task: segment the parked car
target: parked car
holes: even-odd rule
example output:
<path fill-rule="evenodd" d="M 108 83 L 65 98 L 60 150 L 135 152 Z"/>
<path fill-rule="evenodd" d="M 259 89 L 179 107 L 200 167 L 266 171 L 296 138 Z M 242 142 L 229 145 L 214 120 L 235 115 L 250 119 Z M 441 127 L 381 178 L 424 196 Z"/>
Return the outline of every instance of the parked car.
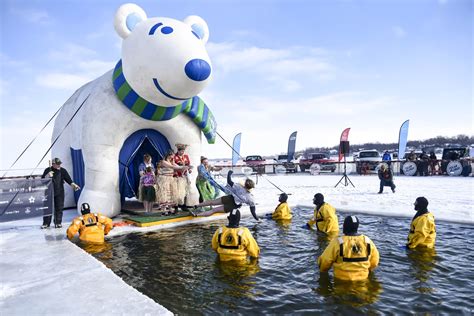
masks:
<path fill-rule="evenodd" d="M 472 168 L 470 160 L 465 159 L 469 158 L 470 154 L 469 147 L 451 147 L 449 148 L 445 148 L 443 149 L 441 165 L 441 170 L 442 174 L 457 175 L 468 176 L 472 172 Z"/>
<path fill-rule="evenodd" d="M 382 161 L 382 157 L 381 155 L 377 150 L 373 149 L 374 150 L 363 150 L 358 153 L 358 157 L 356 159 L 356 172 L 359 174 L 365 173 L 368 171 L 372 170 L 376 170 L 378 164 Z"/>
<path fill-rule="evenodd" d="M 300 159 L 299 163 L 300 169 L 303 172 L 310 169 L 311 165 L 316 164 L 320 165 L 321 169 L 319 170 L 324 171 L 329 171 L 334 172 L 336 169 L 336 162 L 338 161 L 331 159 L 329 154 L 327 153 L 312 153 L 308 158 L 304 158 Z"/>
<path fill-rule="evenodd" d="M 288 155 L 278 155 L 276 161 L 276 163 L 285 167 L 286 171 L 287 172 L 291 172 L 296 173 L 297 171 L 297 165 L 292 161 L 288 162 Z"/>
<path fill-rule="evenodd" d="M 247 165 L 252 168 L 253 171 L 258 173 L 261 174 L 265 173 L 265 166 L 266 160 L 261 157 L 263 156 L 257 155 L 249 155 L 251 156 L 247 156 L 244 161 L 246 164 Z"/>

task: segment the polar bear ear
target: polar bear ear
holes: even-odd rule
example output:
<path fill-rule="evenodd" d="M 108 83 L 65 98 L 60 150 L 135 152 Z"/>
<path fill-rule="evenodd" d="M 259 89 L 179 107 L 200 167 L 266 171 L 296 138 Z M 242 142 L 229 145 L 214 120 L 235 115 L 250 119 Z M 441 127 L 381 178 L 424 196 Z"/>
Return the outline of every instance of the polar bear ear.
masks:
<path fill-rule="evenodd" d="M 204 42 L 204 44 L 208 42 L 209 36 L 209 29 L 207 24 L 202 18 L 198 16 L 192 15 L 193 16 L 189 16 L 184 19 L 184 23 L 189 25 L 191 27 L 193 34 L 195 34 L 198 38 Z"/>
<path fill-rule="evenodd" d="M 138 23 L 147 19 L 146 12 L 145 14 L 144 10 L 135 4 L 128 3 L 119 7 L 115 15 L 114 27 L 119 36 L 124 39 L 128 37 Z"/>

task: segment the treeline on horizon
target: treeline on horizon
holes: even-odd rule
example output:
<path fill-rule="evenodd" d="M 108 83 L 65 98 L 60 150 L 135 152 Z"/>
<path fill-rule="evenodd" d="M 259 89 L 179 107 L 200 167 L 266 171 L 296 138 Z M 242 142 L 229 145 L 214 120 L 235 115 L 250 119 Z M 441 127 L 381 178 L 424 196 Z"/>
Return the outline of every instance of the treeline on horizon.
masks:
<path fill-rule="evenodd" d="M 407 148 L 412 148 L 421 149 L 425 148 L 430 150 L 436 148 L 441 148 L 453 146 L 468 146 L 474 144 L 474 136 L 469 136 L 462 134 L 452 137 L 439 136 L 424 140 L 415 140 L 407 142 Z M 350 146 L 351 152 L 357 152 L 361 150 L 366 150 L 375 149 L 381 152 L 388 150 L 398 151 L 398 143 L 384 143 L 374 142 L 376 143 L 352 144 Z M 327 152 L 331 150 L 339 150 L 339 145 L 331 147 L 310 147 L 296 153 L 296 156 L 305 155 L 316 152 Z"/>

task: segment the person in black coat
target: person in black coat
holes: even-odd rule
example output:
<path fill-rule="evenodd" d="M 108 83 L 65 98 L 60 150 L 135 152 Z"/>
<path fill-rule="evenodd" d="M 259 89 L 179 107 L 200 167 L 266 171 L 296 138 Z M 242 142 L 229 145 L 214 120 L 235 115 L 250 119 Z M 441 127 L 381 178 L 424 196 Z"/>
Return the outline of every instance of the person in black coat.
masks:
<path fill-rule="evenodd" d="M 395 193 L 395 189 L 396 187 L 393 181 L 393 173 L 391 169 L 384 164 L 382 164 L 382 165 L 378 172 L 378 176 L 380 180 L 380 185 L 379 194 L 383 193 L 383 190 L 384 186 L 390 186 L 392 190 L 393 193 Z"/>
<path fill-rule="evenodd" d="M 45 169 L 43 173 L 42 178 L 46 178 L 46 176 L 52 178 L 53 185 L 54 201 L 54 220 L 55 228 L 62 228 L 62 220 L 64 205 L 64 200 L 65 196 L 64 191 L 64 182 L 68 183 L 75 191 L 79 190 L 81 188 L 73 182 L 69 174 L 65 168 L 61 168 L 61 160 L 58 158 L 54 158 L 52 162 L 52 166 Z M 43 216 L 43 224 L 40 228 L 44 229 L 50 226 L 52 218 L 52 214 Z"/>

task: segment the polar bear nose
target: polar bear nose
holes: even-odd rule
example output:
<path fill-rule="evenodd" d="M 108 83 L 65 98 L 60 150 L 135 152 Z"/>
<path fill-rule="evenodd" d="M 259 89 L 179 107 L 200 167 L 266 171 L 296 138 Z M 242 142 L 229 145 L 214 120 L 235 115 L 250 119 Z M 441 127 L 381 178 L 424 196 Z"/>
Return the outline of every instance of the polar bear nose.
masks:
<path fill-rule="evenodd" d="M 185 72 L 187 76 L 191 79 L 195 81 L 201 81 L 205 80 L 209 77 L 211 72 L 211 68 L 209 64 L 204 60 L 200 59 L 193 59 L 188 62 L 185 67 Z"/>

